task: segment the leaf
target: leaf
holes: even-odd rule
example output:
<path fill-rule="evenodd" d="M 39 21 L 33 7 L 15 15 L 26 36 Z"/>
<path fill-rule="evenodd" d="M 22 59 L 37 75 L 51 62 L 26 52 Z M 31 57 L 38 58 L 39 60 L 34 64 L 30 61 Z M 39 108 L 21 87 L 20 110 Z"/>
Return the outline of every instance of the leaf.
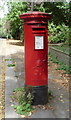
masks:
<path fill-rule="evenodd" d="M 18 106 L 19 105 L 14 105 L 14 109 L 16 109 Z"/>
<path fill-rule="evenodd" d="M 64 103 L 64 100 L 61 99 L 60 101 L 63 103 Z"/>
<path fill-rule="evenodd" d="M 14 104 L 11 104 L 11 106 L 14 106 Z"/>
<path fill-rule="evenodd" d="M 70 111 L 68 108 L 66 111 Z"/>
<path fill-rule="evenodd" d="M 63 98 L 63 96 L 60 96 L 60 98 Z"/>
<path fill-rule="evenodd" d="M 28 109 L 30 106 L 30 104 L 27 104 L 24 108 L 24 109 Z"/>

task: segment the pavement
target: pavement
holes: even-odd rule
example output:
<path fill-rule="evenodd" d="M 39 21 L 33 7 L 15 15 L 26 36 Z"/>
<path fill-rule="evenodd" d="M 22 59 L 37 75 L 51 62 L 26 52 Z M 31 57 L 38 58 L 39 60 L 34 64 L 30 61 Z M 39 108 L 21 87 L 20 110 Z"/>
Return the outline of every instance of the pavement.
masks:
<path fill-rule="evenodd" d="M 13 90 L 18 87 L 23 87 L 24 85 L 25 80 L 24 69 L 24 47 L 22 46 L 16 45 L 14 41 L 11 41 L 7 42 L 6 40 L 6 47 L 5 52 L 6 50 L 5 56 L 6 58 L 4 59 L 11 59 L 11 60 L 6 60 L 6 64 L 5 79 L 5 116 L 6 120 L 8 118 L 15 118 L 22 119 L 22 118 L 19 114 L 18 115 L 15 111 L 13 107 L 13 102 L 11 97 L 13 93 Z M 69 91 L 67 90 L 62 86 L 56 82 L 53 81 L 53 76 L 50 72 L 49 75 L 49 81 L 48 86 L 50 91 L 51 90 L 53 93 L 54 98 L 47 104 L 52 108 L 50 109 L 46 109 L 46 110 L 39 108 L 37 108 L 36 112 L 35 112 L 28 118 L 52 118 L 50 119 L 55 118 L 62 118 L 66 119 L 69 118 Z M 9 64 L 13 63 L 12 58 L 13 60 L 14 59 L 16 66 L 17 67 L 8 67 L 8 63 Z M 11 44 L 8 44 L 9 43 Z"/>

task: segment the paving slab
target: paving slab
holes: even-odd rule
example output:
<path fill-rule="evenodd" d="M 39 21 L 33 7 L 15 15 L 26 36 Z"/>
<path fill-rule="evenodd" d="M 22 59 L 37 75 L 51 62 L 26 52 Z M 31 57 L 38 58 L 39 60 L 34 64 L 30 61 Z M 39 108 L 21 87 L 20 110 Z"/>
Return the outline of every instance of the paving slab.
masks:
<path fill-rule="evenodd" d="M 5 118 L 18 118 L 19 116 L 14 110 L 12 101 L 12 97 L 11 99 L 13 92 L 13 90 L 18 87 L 17 80 L 15 77 L 14 68 L 13 67 L 9 67 L 7 66 L 8 64 L 12 64 L 12 61 L 6 61 L 6 72 L 5 83 Z M 7 59 L 11 59 L 11 57 L 9 56 L 7 57 L 5 58 Z"/>
<path fill-rule="evenodd" d="M 18 47 L 17 49 L 9 45 L 7 41 L 6 42 L 6 66 L 5 77 L 6 75 L 5 80 L 5 119 L 10 119 L 8 118 L 12 119 L 17 118 L 21 118 L 21 116 L 15 112 L 14 108 L 13 107 L 14 103 L 12 102 L 12 98 L 11 98 L 13 94 L 13 90 L 16 88 L 20 87 L 20 82 L 17 78 L 14 70 L 14 67 L 8 67 L 9 64 L 13 64 L 12 57 L 11 58 L 12 55 L 17 53 Z M 17 74 L 19 75 L 20 74 L 21 76 L 21 73 Z"/>

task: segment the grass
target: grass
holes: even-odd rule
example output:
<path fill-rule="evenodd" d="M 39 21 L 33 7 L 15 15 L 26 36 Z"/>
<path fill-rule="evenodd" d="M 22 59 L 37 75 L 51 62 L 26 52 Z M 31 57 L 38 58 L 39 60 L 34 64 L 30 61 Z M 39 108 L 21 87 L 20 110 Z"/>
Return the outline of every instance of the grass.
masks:
<path fill-rule="evenodd" d="M 52 100 L 54 98 L 53 93 L 53 91 L 49 90 L 48 91 L 48 100 Z"/>
<path fill-rule="evenodd" d="M 53 61 L 51 62 L 55 63 L 59 65 L 56 69 L 57 70 L 62 70 L 67 71 L 64 73 L 71 74 L 71 67 L 68 66 L 62 62 L 57 60 L 57 58 L 53 58 L 51 54 L 49 52 L 49 61 Z"/>

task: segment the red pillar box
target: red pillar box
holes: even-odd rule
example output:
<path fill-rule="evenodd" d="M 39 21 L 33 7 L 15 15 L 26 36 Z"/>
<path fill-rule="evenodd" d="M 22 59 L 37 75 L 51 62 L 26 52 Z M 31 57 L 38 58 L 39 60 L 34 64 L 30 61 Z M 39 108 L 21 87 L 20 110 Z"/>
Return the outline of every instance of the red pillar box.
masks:
<path fill-rule="evenodd" d="M 47 26 L 48 28 L 47 20 L 48 20 L 52 17 L 49 14 L 41 12 L 31 12 L 27 13 L 20 15 L 20 19 L 23 19 L 24 21 L 24 35 L 25 51 L 25 85 L 30 88 L 30 90 L 34 95 L 34 100 L 33 104 L 37 105 L 38 104 L 46 104 L 47 102 L 48 94 L 47 89 L 48 91 L 48 37 L 47 39 L 48 35 L 48 30 Z"/>

